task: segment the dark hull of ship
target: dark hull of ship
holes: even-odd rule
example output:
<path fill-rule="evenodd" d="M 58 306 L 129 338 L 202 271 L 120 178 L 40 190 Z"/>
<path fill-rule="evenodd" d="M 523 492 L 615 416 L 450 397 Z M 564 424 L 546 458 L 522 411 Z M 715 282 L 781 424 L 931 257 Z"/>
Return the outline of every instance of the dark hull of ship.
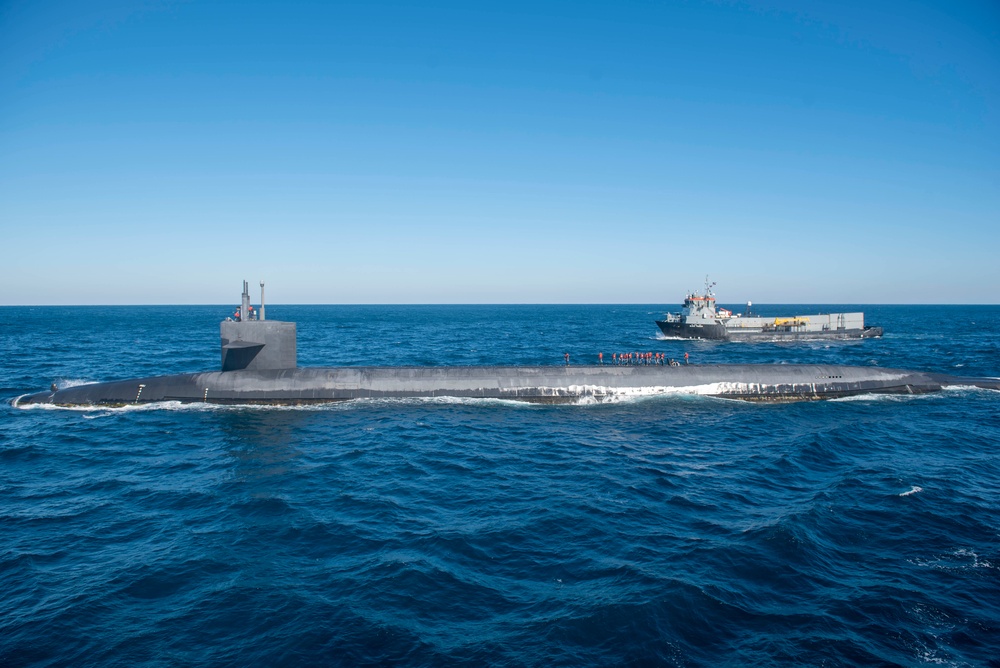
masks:
<path fill-rule="evenodd" d="M 17 407 L 44 404 L 63 406 L 120 406 L 161 402 L 220 404 L 266 404 L 289 405 L 333 402 L 347 400 L 449 397 L 511 400 L 542 403 L 576 402 L 585 399 L 597 401 L 672 393 L 696 394 L 762 402 L 816 400 L 863 394 L 918 394 L 937 391 L 950 386 L 970 386 L 1000 390 L 1000 378 L 961 378 L 917 371 L 837 365 L 758 365 L 544 366 L 500 367 L 321 367 L 255 371 L 247 370 L 182 374 L 81 385 L 19 397 L 12 402 Z"/>
<path fill-rule="evenodd" d="M 870 338 L 876 338 L 882 336 L 883 331 L 881 327 L 868 326 L 862 329 L 850 329 L 819 331 L 797 331 L 793 328 L 754 329 L 748 328 L 728 328 L 720 324 L 695 325 L 663 321 L 655 321 L 665 336 L 671 338 L 732 341 L 795 341 L 818 340 L 840 340 Z"/>

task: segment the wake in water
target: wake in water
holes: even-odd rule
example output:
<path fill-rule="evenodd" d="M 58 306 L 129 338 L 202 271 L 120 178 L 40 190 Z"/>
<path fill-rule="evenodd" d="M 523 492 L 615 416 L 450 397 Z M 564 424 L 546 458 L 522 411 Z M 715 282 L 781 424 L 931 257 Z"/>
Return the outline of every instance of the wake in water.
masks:
<path fill-rule="evenodd" d="M 875 393 L 868 393 L 834 398 L 827 400 L 831 403 L 872 402 L 901 403 L 915 401 L 920 401 L 933 400 L 936 396 L 930 393 L 924 394 L 897 394 Z"/>
<path fill-rule="evenodd" d="M 18 404 L 19 400 L 26 395 L 15 397 L 11 402 L 11 407 L 24 411 L 68 411 L 82 413 L 87 420 L 117 414 L 157 411 L 213 412 L 244 411 L 278 412 L 285 411 L 314 412 L 350 410 L 357 407 L 386 406 L 455 405 L 488 408 L 498 406 L 528 410 L 550 409 L 560 407 L 583 407 L 638 404 L 651 402 L 712 401 L 751 405 L 739 398 L 713 395 L 714 386 L 698 386 L 689 388 L 646 388 L 653 391 L 630 391 L 605 394 L 597 392 L 555 402 L 536 402 L 512 399 L 453 397 L 364 398 L 304 404 L 275 404 L 188 402 L 171 401 L 149 402 L 111 406 L 98 405 Z M 764 402 L 757 406 L 770 406 L 775 404 Z M 875 399 L 881 395 L 872 395 Z"/>

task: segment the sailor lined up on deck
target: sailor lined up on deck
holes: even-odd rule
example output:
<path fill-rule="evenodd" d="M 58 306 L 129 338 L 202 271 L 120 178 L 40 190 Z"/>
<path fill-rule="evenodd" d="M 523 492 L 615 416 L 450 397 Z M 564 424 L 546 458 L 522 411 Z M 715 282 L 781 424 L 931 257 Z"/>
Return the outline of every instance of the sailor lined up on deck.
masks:
<path fill-rule="evenodd" d="M 655 352 L 612 353 L 612 364 L 617 365 L 663 365 L 668 363 L 664 353 Z M 603 355 L 601 352 L 599 359 L 603 365 Z M 674 361 L 670 360 L 671 365 L 675 365 Z"/>
<path fill-rule="evenodd" d="M 629 366 L 638 365 L 646 366 L 649 365 L 660 365 L 679 366 L 678 362 L 672 358 L 668 359 L 664 353 L 656 352 L 636 352 L 632 353 L 612 353 L 612 364 Z M 570 355 L 568 352 L 563 354 L 565 365 L 570 366 Z M 603 352 L 598 352 L 598 364 L 604 365 L 604 359 Z M 689 353 L 685 352 L 684 357 L 685 364 L 689 364 Z"/>

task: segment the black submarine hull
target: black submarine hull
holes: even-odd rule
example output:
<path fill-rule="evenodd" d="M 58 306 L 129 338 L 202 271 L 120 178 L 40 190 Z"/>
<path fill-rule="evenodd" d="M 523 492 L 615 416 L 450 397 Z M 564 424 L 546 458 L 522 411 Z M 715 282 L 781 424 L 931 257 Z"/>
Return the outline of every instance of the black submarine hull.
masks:
<path fill-rule="evenodd" d="M 162 402 L 287 405 L 385 398 L 443 397 L 497 399 L 544 403 L 570 403 L 582 400 L 611 401 L 623 398 L 671 394 L 694 394 L 763 402 L 817 400 L 864 394 L 918 394 L 938 391 L 948 386 L 970 386 L 1000 390 L 1000 378 L 964 378 L 915 371 L 836 365 L 734 365 L 628 366 L 596 366 L 516 366 L 390 367 L 328 367 L 189 373 L 82 385 L 22 396 L 12 402 L 17 407 L 44 404 L 67 406 L 116 406 Z"/>
<path fill-rule="evenodd" d="M 821 340 L 844 340 L 882 337 L 883 333 L 882 327 L 874 326 L 852 329 L 821 331 L 802 331 L 790 326 L 767 329 L 743 328 L 729 328 L 721 324 L 692 324 L 664 321 L 656 321 L 657 325 L 666 337 L 670 338 L 730 341 L 798 341 Z"/>

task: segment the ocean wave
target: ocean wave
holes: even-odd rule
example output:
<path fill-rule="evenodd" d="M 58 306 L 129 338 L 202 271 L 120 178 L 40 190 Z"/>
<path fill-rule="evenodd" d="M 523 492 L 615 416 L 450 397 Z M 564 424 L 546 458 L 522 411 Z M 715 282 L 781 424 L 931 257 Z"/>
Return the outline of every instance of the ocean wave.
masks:
<path fill-rule="evenodd" d="M 274 664 L 415 665 L 988 665 L 995 660 L 998 490 L 996 393 L 960 387 L 937 395 L 866 395 L 827 402 L 757 404 L 692 392 L 582 399 L 552 406 L 511 400 L 450 398 L 371 399 L 298 406 L 160 403 L 111 407 L 0 406 L 4 603 L 7 623 L 0 634 L 0 662 L 28 665 Z M 356 360 L 538 363 L 641 343 L 655 330 L 643 308 L 480 307 L 296 307 L 311 364 Z M 194 341 L 217 342 L 213 308 L 88 309 L 74 317 L 7 318 L 0 353 L 16 344 L 22 358 L 0 355 L 13 395 L 53 378 L 115 378 L 153 370 L 135 346 L 180 350 L 171 372 L 217 365 L 216 349 L 199 359 Z M 956 361 L 972 376 L 1000 372 L 1000 349 L 993 341 L 1000 307 L 987 307 L 976 330 L 937 307 L 885 307 L 878 323 L 903 334 L 847 347 L 684 343 L 709 363 L 852 363 L 946 373 Z M 30 350 L 35 341 L 64 333 L 78 354 L 54 366 L 50 346 Z M 108 331 L 131 330 L 109 342 Z"/>

